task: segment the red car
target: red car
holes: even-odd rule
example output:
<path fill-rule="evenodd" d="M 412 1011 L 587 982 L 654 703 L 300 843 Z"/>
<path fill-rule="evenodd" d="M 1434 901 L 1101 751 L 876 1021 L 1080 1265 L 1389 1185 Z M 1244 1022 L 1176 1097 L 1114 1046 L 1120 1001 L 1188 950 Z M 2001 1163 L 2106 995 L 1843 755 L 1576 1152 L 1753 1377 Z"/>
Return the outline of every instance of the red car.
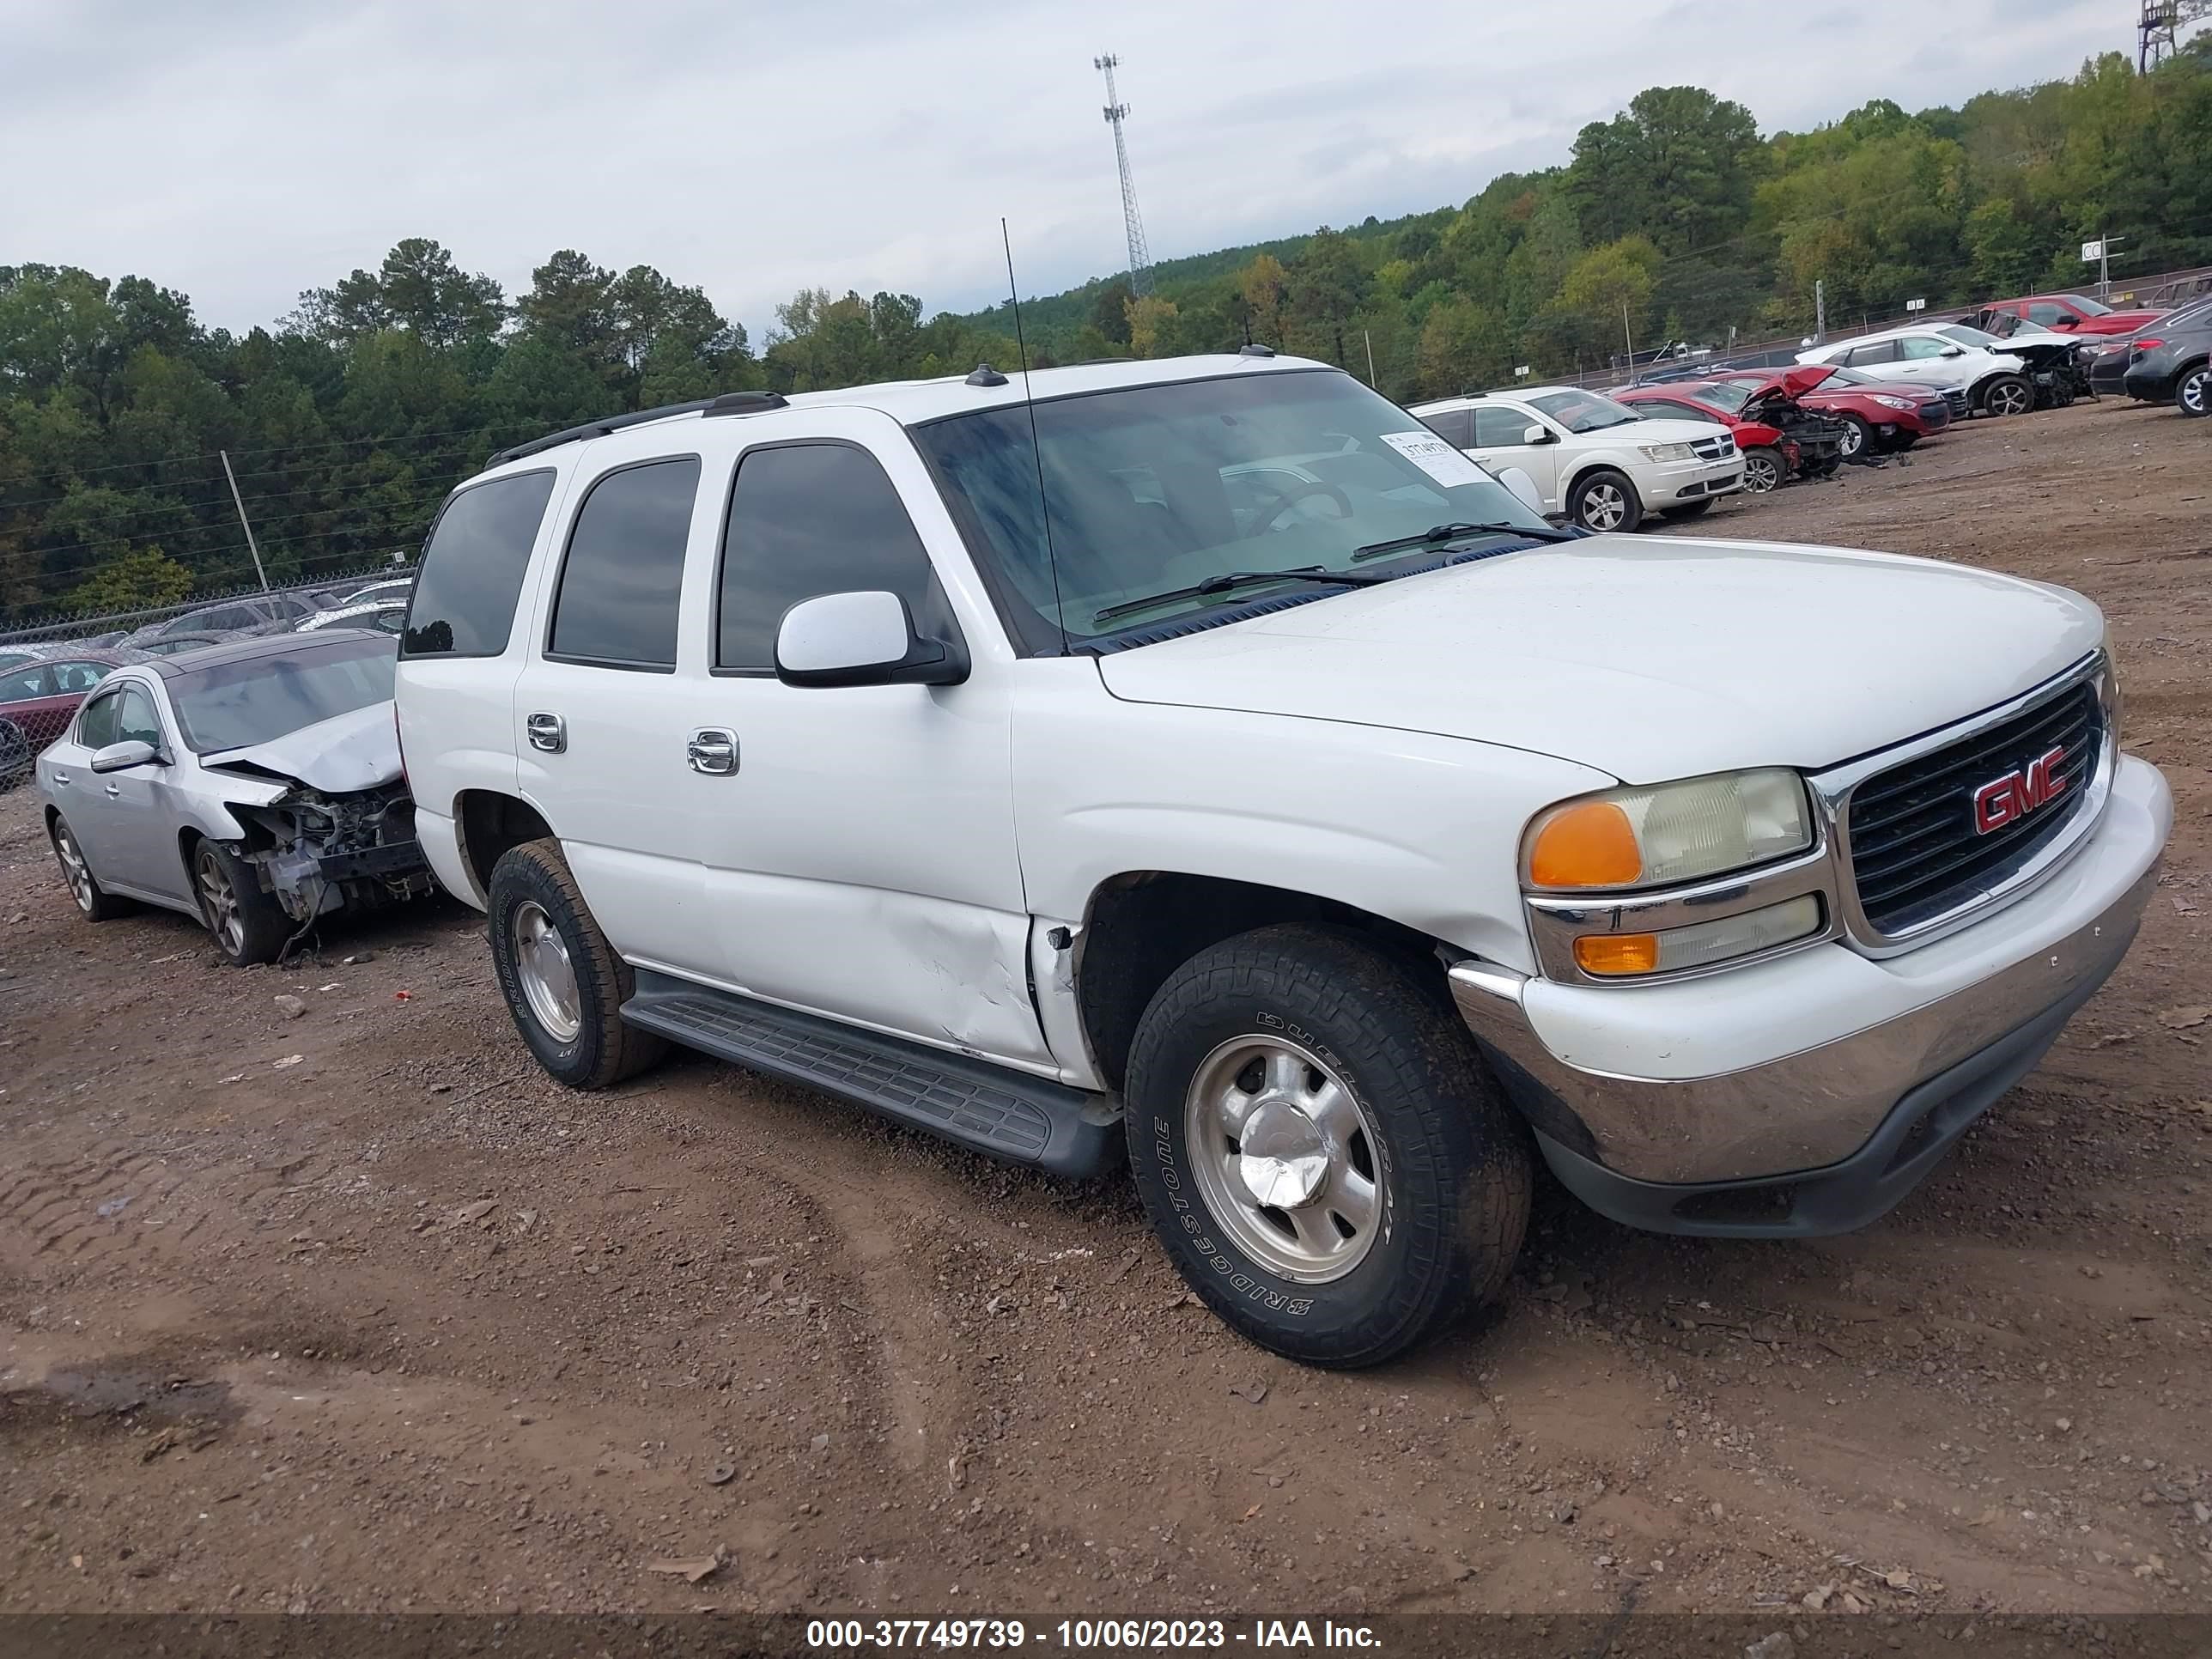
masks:
<path fill-rule="evenodd" d="M 1628 388 L 1610 395 L 1650 417 L 1699 420 L 1726 426 L 1733 434 L 1745 465 L 1743 488 L 1747 493 L 1764 493 L 1794 477 L 1824 477 L 1833 473 L 1844 459 L 1847 426 L 1800 403 L 1798 392 L 1819 383 L 1828 373 L 1825 368 L 1747 372 L 1741 376 Z"/>
<path fill-rule="evenodd" d="M 0 789 L 27 775 L 37 753 L 59 737 L 89 691 L 125 659 L 111 652 L 83 651 L 15 666 L 0 673 Z"/>
<path fill-rule="evenodd" d="M 2158 311 L 2136 309 L 2118 310 L 2082 295 L 2062 293 L 1987 302 L 1981 309 L 1985 312 L 2002 312 L 2020 318 L 2032 325 L 2084 337 L 2128 334 L 2163 314 Z"/>
<path fill-rule="evenodd" d="M 1849 461 L 1863 453 L 1878 453 L 1910 449 L 1922 439 L 1948 428 L 1953 416 L 1941 391 L 1908 382 L 1886 381 L 1873 374 L 1843 366 L 1809 365 L 1791 372 L 1794 399 L 1803 407 L 1841 420 L 1852 428 L 1844 439 L 1844 458 Z M 1740 387 L 1753 396 L 1777 383 L 1772 371 L 1744 371 L 1716 377 L 1720 384 Z"/>

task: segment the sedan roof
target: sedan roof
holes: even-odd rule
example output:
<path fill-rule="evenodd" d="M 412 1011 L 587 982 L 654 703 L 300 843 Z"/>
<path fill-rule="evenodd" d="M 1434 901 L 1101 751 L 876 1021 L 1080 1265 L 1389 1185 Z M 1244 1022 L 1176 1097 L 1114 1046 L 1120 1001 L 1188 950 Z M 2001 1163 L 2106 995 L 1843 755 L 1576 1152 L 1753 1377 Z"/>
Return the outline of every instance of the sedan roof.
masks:
<path fill-rule="evenodd" d="M 292 634 L 252 636 L 151 660 L 139 665 L 166 679 L 194 674 L 211 667 L 244 660 L 307 656 L 336 647 L 366 640 L 392 645 L 390 636 L 360 629 L 327 629 L 306 636 Z"/>

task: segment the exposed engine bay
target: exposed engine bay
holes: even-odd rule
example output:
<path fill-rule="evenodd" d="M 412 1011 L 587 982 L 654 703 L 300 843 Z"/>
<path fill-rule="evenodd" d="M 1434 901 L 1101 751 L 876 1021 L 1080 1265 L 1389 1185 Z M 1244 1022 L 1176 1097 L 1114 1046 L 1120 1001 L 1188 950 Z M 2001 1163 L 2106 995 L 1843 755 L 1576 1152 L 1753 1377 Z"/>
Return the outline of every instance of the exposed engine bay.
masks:
<path fill-rule="evenodd" d="M 331 796 L 301 784 L 264 805 L 234 805 L 232 812 L 247 830 L 246 841 L 237 850 L 289 915 L 301 925 L 340 908 L 368 909 L 429 894 L 433 881 L 414 833 L 414 804 L 403 781 L 376 788 Z"/>
<path fill-rule="evenodd" d="M 1784 434 L 1785 453 L 1796 477 L 1815 479 L 1829 477 L 1843 465 L 1850 434 L 1848 425 L 1841 420 L 1808 410 L 1790 395 L 1786 384 L 1770 386 L 1752 397 L 1740 411 L 1740 418 L 1773 426 Z"/>

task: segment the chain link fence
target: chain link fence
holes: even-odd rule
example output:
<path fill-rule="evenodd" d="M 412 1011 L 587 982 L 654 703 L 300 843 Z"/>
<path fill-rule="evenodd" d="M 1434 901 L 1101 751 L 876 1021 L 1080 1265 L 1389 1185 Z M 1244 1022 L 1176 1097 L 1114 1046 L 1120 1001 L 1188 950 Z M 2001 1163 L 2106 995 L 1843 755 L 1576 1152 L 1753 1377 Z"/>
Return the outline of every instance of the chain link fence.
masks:
<path fill-rule="evenodd" d="M 382 562 L 363 564 L 349 570 L 321 574 L 299 581 L 266 587 L 250 583 L 222 590 L 204 592 L 168 605 L 118 611 L 44 611 L 0 629 L 0 655 L 11 647 L 113 642 L 117 637 L 198 611 L 265 597 L 297 595 L 313 605 L 323 596 L 379 580 L 411 577 L 416 568 L 414 563 Z"/>

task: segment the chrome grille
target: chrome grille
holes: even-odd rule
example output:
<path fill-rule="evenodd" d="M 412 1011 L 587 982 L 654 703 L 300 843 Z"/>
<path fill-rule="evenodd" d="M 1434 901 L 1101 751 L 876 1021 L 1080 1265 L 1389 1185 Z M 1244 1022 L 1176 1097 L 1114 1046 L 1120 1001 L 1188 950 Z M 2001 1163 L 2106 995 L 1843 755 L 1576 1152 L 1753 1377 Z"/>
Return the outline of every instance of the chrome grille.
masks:
<path fill-rule="evenodd" d="M 1966 390 L 1959 388 L 1946 388 L 1943 393 L 1944 399 L 1953 418 L 1965 418 L 1971 414 L 1971 403 L 1969 394 Z"/>
<path fill-rule="evenodd" d="M 2106 737 L 2097 683 L 2081 680 L 1996 726 L 1870 776 L 1851 791 L 1845 820 L 1850 866 L 1862 915 L 1877 933 L 1895 938 L 1962 906 L 2011 877 L 2072 821 L 2088 797 Z M 1985 832 L 1977 830 L 1976 793 L 1983 786 L 2023 770 L 2056 748 L 2065 751 L 2052 772 L 2059 788 L 2054 799 Z"/>
<path fill-rule="evenodd" d="M 1715 438 L 1693 441 L 1692 447 L 1694 454 L 1700 459 L 1723 459 L 1734 453 L 1735 447 L 1732 436 L 1723 435 Z"/>

